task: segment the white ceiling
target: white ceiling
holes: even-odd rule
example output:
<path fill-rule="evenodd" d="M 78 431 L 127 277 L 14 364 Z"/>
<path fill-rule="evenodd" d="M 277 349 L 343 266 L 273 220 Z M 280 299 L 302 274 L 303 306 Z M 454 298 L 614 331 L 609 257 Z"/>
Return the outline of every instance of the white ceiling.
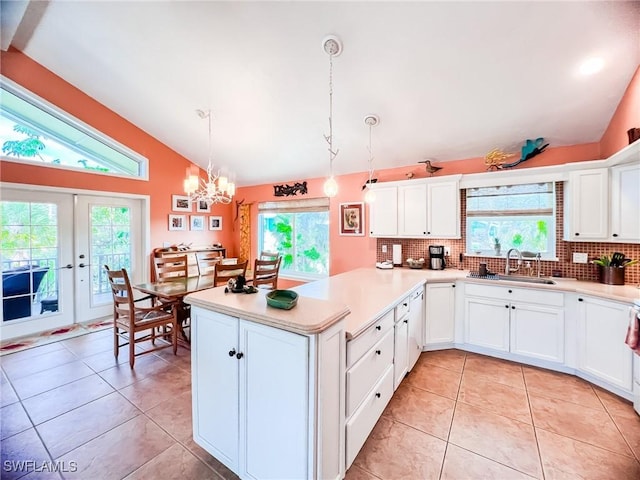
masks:
<path fill-rule="evenodd" d="M 368 170 L 368 130 L 362 118 L 372 112 L 382 120 L 373 130 L 374 169 L 402 166 L 430 157 L 435 162 L 482 156 L 495 147 L 517 152 L 526 138 L 544 137 L 553 147 L 599 141 L 640 60 L 640 2 L 240 2 L 140 1 L 120 2 L 31 2 L 12 40 L 15 47 L 184 156 L 205 167 L 208 161 L 207 124 L 195 114 L 196 108 L 213 110 L 213 155 L 216 166 L 230 166 L 236 173 L 239 186 L 325 177 L 329 170 L 327 145 L 322 135 L 328 133 L 328 88 L 329 56 L 322 50 L 322 38 L 331 33 L 343 40 L 343 53 L 334 59 L 334 146 L 340 149 L 333 168 L 336 175 Z M 601 72 L 586 78 L 577 72 L 582 61 L 592 56 L 601 56 L 606 64 Z"/>

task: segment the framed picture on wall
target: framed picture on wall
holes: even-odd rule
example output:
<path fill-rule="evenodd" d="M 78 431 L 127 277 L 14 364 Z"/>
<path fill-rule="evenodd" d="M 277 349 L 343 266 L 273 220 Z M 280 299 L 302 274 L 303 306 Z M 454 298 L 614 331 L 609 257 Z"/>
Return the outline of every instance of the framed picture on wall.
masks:
<path fill-rule="evenodd" d="M 341 203 L 339 208 L 340 220 L 340 235 L 349 236 L 364 236 L 364 205 L 361 201 L 354 203 Z"/>
<path fill-rule="evenodd" d="M 170 231 L 177 231 L 186 230 L 186 215 L 173 215 L 169 214 L 169 221 L 168 226 Z"/>
<path fill-rule="evenodd" d="M 205 200 L 200 200 L 196 202 L 196 212 L 203 213 L 210 213 L 211 209 L 211 207 L 209 203 Z"/>
<path fill-rule="evenodd" d="M 190 230 L 195 231 L 204 231 L 204 225 L 205 217 L 203 216 L 197 215 L 193 215 L 191 216 L 190 217 Z"/>
<path fill-rule="evenodd" d="M 220 216 L 209 216 L 209 230 L 222 230 L 222 217 Z"/>
<path fill-rule="evenodd" d="M 188 196 L 178 195 L 172 195 L 172 211 L 187 212 L 192 212 L 191 201 Z"/>

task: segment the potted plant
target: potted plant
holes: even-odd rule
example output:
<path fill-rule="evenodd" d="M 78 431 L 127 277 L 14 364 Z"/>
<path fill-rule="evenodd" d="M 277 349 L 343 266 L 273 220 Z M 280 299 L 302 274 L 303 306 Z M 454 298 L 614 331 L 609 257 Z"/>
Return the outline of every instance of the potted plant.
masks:
<path fill-rule="evenodd" d="M 623 254 L 618 253 L 614 253 L 611 257 L 604 255 L 593 260 L 593 264 L 597 265 L 598 269 L 598 278 L 600 283 L 615 285 L 624 285 L 625 267 L 633 265 L 638 263 L 638 260 L 627 259 Z"/>
<path fill-rule="evenodd" d="M 499 238 L 495 237 L 494 238 L 494 247 L 496 256 L 499 256 L 501 251 L 501 246 Z"/>

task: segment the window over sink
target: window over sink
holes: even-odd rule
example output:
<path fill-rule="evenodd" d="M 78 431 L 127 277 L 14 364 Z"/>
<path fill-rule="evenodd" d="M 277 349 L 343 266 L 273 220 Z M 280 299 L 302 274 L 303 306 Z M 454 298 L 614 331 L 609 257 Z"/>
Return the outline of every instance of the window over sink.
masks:
<path fill-rule="evenodd" d="M 329 276 L 329 198 L 314 198 L 307 199 L 285 201 L 263 202 L 258 205 L 258 225 L 259 231 L 258 252 L 264 251 L 277 252 L 282 256 L 280 275 L 290 278 L 310 280 Z"/>
<path fill-rule="evenodd" d="M 470 188 L 466 190 L 466 249 L 468 254 L 503 256 L 511 248 L 535 253 L 540 252 L 543 259 L 555 259 L 556 222 L 555 187 L 553 182 L 490 187 Z"/>

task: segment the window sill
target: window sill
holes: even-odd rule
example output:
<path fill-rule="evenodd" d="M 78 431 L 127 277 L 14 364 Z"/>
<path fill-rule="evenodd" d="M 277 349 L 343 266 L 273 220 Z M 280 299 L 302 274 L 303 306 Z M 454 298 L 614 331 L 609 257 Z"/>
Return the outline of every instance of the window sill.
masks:
<path fill-rule="evenodd" d="M 467 258 L 493 258 L 506 259 L 506 252 L 500 255 L 479 253 L 464 253 L 463 255 Z M 541 261 L 546 261 L 557 262 L 560 260 L 556 257 L 546 257 L 542 256 Z M 523 257 L 523 260 L 528 261 L 536 261 L 536 257 Z M 512 259 L 517 257 L 511 256 Z"/>

